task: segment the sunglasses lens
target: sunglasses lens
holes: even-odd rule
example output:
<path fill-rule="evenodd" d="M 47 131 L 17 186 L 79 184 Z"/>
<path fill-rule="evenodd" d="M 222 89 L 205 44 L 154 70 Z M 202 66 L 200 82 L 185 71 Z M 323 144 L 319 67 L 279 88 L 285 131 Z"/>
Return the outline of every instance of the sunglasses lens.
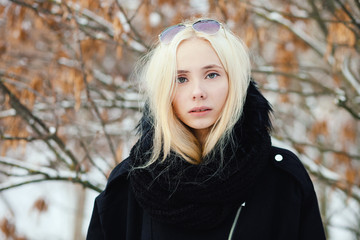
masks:
<path fill-rule="evenodd" d="M 214 20 L 201 20 L 193 24 L 193 28 L 197 31 L 199 32 L 203 32 L 207 34 L 214 34 L 218 32 L 220 28 L 220 23 Z"/>
<path fill-rule="evenodd" d="M 160 41 L 165 44 L 169 44 L 177 33 L 181 31 L 186 28 L 186 26 L 181 24 L 180 25 L 176 25 L 168 28 L 163 31 L 160 36 Z"/>
<path fill-rule="evenodd" d="M 201 32 L 212 35 L 218 32 L 221 26 L 220 23 L 215 20 L 207 19 L 209 20 L 201 20 L 197 22 L 195 22 L 192 26 L 195 31 L 200 32 Z M 164 30 L 159 36 L 160 41 L 164 44 L 169 44 L 175 36 L 178 33 L 187 27 L 186 25 L 182 24 L 177 24 L 179 25 L 172 26 Z"/>

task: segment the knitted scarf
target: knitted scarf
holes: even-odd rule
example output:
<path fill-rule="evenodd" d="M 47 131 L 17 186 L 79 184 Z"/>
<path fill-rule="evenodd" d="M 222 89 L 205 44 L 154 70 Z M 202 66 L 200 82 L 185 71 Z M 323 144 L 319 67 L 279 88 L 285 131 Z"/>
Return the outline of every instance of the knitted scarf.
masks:
<path fill-rule="evenodd" d="M 139 140 L 132 149 L 130 155 L 131 163 L 134 168 L 130 173 L 130 183 L 137 200 L 145 211 L 158 221 L 171 224 L 176 224 L 185 228 L 208 229 L 215 227 L 236 211 L 240 204 L 246 200 L 257 178 L 268 163 L 268 157 L 271 145 L 269 133 L 271 126 L 269 115 L 271 108 L 266 100 L 258 90 L 253 82 L 249 86 L 242 116 L 233 129 L 234 145 L 231 141 L 222 148 L 217 147 L 198 165 L 194 165 L 185 161 L 177 154 L 172 151 L 163 163 L 158 162 L 146 168 L 135 168 L 146 163 L 151 154 L 153 132 L 149 123 L 149 119 L 146 115 L 141 122 L 143 131 Z"/>

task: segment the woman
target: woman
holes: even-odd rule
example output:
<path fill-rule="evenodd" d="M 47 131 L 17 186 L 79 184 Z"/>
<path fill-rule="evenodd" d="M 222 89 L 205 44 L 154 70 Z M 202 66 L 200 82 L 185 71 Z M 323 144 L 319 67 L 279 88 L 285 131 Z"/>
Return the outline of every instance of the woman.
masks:
<path fill-rule="evenodd" d="M 250 78 L 250 63 L 246 48 L 242 41 L 220 23 L 214 20 L 203 19 L 193 22 L 188 22 L 167 28 L 159 36 L 159 44 L 147 56 L 142 76 L 145 82 L 148 99 L 143 116 L 139 125 L 140 137 L 127 158 L 114 169 L 108 181 L 107 187 L 96 199 L 87 239 L 260 239 L 318 239 L 325 239 L 317 201 L 312 183 L 306 171 L 297 157 L 289 151 L 271 146 L 270 132 L 271 124 L 269 116 L 271 108 Z"/>

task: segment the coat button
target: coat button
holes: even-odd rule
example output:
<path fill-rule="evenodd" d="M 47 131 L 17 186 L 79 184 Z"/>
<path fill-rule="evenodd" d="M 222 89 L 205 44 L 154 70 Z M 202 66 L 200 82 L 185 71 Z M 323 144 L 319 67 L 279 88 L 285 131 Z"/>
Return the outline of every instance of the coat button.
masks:
<path fill-rule="evenodd" d="M 278 153 L 275 157 L 275 160 L 279 162 L 283 160 L 283 156 L 279 154 Z"/>

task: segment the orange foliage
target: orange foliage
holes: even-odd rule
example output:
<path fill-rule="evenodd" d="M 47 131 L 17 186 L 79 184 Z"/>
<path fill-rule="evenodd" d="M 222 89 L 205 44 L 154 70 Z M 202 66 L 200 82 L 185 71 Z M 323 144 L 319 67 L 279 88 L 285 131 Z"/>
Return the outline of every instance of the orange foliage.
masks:
<path fill-rule="evenodd" d="M 120 159 L 123 159 L 123 142 L 121 141 L 118 146 L 116 150 L 116 159 L 118 163 L 122 160 Z"/>
<path fill-rule="evenodd" d="M 81 91 L 83 90 L 84 86 L 84 81 L 82 72 L 74 68 L 64 68 L 64 70 L 61 74 L 61 77 L 53 84 L 57 84 L 54 86 L 58 86 L 64 93 L 70 93 L 74 94 L 76 101 L 76 108 L 77 110 L 80 105 L 81 101 Z"/>
<path fill-rule="evenodd" d="M 68 138 L 66 137 L 68 136 L 66 131 L 66 127 L 58 127 L 57 130 L 56 134 L 58 135 L 56 136 L 64 142 L 67 142 Z M 65 120 L 64 122 L 61 123 L 65 125 L 66 125 L 66 124 Z M 63 117 L 60 119 L 64 119 Z M 65 115 L 66 114 L 62 115 L 65 116 Z M 71 111 L 66 111 L 69 112 Z M 68 119 L 67 121 L 69 121 Z"/>
<path fill-rule="evenodd" d="M 100 6 L 101 1 L 95 0 L 80 0 L 79 2 L 82 8 L 85 8 L 91 10 L 97 10 L 101 9 L 101 4 Z"/>
<path fill-rule="evenodd" d="M 351 20 L 347 14 L 341 9 L 336 11 L 336 17 L 332 18 L 335 22 L 330 23 L 329 28 L 329 32 L 327 38 L 327 46 L 325 56 L 325 60 L 330 55 L 335 56 L 335 66 L 340 67 L 346 54 L 344 53 L 350 52 L 353 47 L 355 46 L 356 42 L 356 37 L 354 33 L 349 28 L 349 24 L 345 24 L 345 22 L 350 22 Z"/>
<path fill-rule="evenodd" d="M 305 153 L 305 149 L 303 145 L 299 144 L 295 144 L 294 147 L 299 154 L 301 154 Z"/>
<path fill-rule="evenodd" d="M 225 0 L 221 0 L 217 1 L 218 8 L 219 8 L 221 12 L 224 16 L 225 19 L 229 18 L 228 17 L 227 12 L 228 14 L 228 10 L 227 9 Z"/>
<path fill-rule="evenodd" d="M 297 50 L 296 46 L 294 42 L 294 35 L 287 30 L 283 29 L 278 31 L 279 40 L 277 44 L 275 61 L 276 65 L 275 66 L 278 71 L 284 73 L 294 73 L 298 70 Z M 278 78 L 279 89 L 287 89 L 290 87 L 291 79 L 284 75 L 279 75 Z M 281 102 L 289 102 L 289 98 L 287 94 L 283 94 L 279 97 Z"/>
<path fill-rule="evenodd" d="M 355 143 L 356 141 L 357 136 L 356 127 L 355 123 L 349 122 L 348 122 L 342 127 L 341 136 L 342 142 L 348 142 Z"/>
<path fill-rule="evenodd" d="M 144 19 L 146 19 L 147 20 L 143 23 L 145 24 L 144 28 L 145 32 L 149 34 L 150 33 L 152 32 L 152 27 L 149 20 L 150 20 L 150 15 L 152 12 L 154 8 L 153 7 L 153 3 L 152 5 L 151 1 L 146 1 L 146 2 L 143 6 L 142 11 Z"/>
<path fill-rule="evenodd" d="M 244 24 L 248 22 L 249 22 L 249 18 L 250 14 L 249 14 L 250 12 L 248 11 L 246 3 L 238 1 L 235 1 L 235 5 L 233 9 L 235 9 L 235 13 L 233 17 L 233 19 L 234 21 L 239 23 Z"/>
<path fill-rule="evenodd" d="M 329 133 L 327 121 L 318 121 L 320 122 L 315 122 L 312 126 L 309 132 L 314 142 L 319 136 L 323 136 L 325 137 L 329 135 Z"/>
<path fill-rule="evenodd" d="M 70 80 L 71 78 L 74 84 L 74 88 L 73 90 L 75 98 L 76 103 L 75 106 L 75 110 L 77 110 L 80 108 L 81 104 L 81 94 L 84 87 L 84 77 L 82 73 L 81 72 L 74 69 L 72 69 L 70 76 Z"/>
<path fill-rule="evenodd" d="M 4 40 L 0 40 L 0 59 L 2 55 L 6 52 L 7 48 L 6 42 Z"/>
<path fill-rule="evenodd" d="M 277 43 L 275 61 L 275 65 L 277 70 L 284 73 L 297 73 L 299 64 L 297 56 L 299 52 L 308 49 L 307 45 L 293 33 L 287 29 L 278 29 L 277 38 L 278 38 Z M 279 87 L 282 89 L 288 89 L 290 86 L 292 80 L 288 77 L 283 75 L 279 75 L 278 78 Z M 282 95 L 279 99 L 283 102 L 288 102 L 290 98 L 286 95 Z M 285 12 L 290 14 L 290 5 L 288 4 L 285 8 Z M 290 21 L 294 22 L 297 20 L 288 16 L 285 16 L 286 19 L 287 17 Z"/>
<path fill-rule="evenodd" d="M 115 16 L 112 23 L 113 24 L 114 32 L 114 40 L 118 42 L 121 42 L 122 40 L 121 35 L 123 32 L 124 31 L 123 26 L 118 17 L 116 16 Z"/>
<path fill-rule="evenodd" d="M 7 238 L 9 238 L 15 235 L 15 228 L 14 224 L 13 224 L 6 218 L 5 218 L 0 221 L 0 228 L 1 230 Z"/>
<path fill-rule="evenodd" d="M 12 116 L 14 117 L 9 117 L 3 120 L 4 125 L 7 126 L 7 127 L 4 132 L 5 135 L 10 136 L 16 136 L 20 138 L 25 138 L 29 136 L 29 132 L 27 130 L 25 121 L 19 116 Z M 23 141 L 18 141 L 12 140 L 14 141 L 5 141 L 3 150 L 2 155 L 4 155 L 5 151 L 9 149 L 9 148 L 13 148 L 14 149 L 18 147 L 19 143 L 23 143 Z"/>
<path fill-rule="evenodd" d="M 161 5 L 159 6 L 166 4 L 168 4 L 173 6 L 179 1 L 173 0 L 158 0 L 158 5 Z"/>
<path fill-rule="evenodd" d="M 341 153 L 335 153 L 333 154 L 336 161 L 335 164 L 337 166 L 341 165 L 339 164 L 345 165 L 349 165 L 351 162 L 351 160 L 349 156 L 345 154 Z"/>
<path fill-rule="evenodd" d="M 28 34 L 26 30 L 23 26 L 24 21 L 29 12 L 28 8 L 23 7 L 15 6 L 14 5 L 10 7 L 8 12 L 7 13 L 8 20 L 7 23 L 10 28 L 13 29 L 12 34 L 6 36 L 10 39 L 15 40 L 19 40 L 20 42 L 24 42 L 28 39 Z"/>
<path fill-rule="evenodd" d="M 98 7 L 100 8 L 92 10 L 94 11 L 100 15 L 105 19 L 110 22 L 111 22 L 115 15 L 116 15 L 114 9 L 116 4 L 114 0 L 114 2 L 111 2 L 101 1 L 101 7 Z"/>
<path fill-rule="evenodd" d="M 353 47 L 356 41 L 356 37 L 354 33 L 349 29 L 350 28 L 343 23 L 346 22 L 350 22 L 351 20 L 347 14 L 341 9 L 336 10 L 336 16 L 332 19 L 337 22 L 335 22 L 330 23 L 329 29 L 329 33 L 327 37 L 328 47 L 332 48 L 333 44 L 344 45 L 346 45 L 350 47 Z M 339 21 L 344 21 L 342 22 L 338 22 Z"/>
<path fill-rule="evenodd" d="M 350 168 L 351 167 L 347 168 L 346 173 L 346 179 L 349 184 L 353 185 L 355 182 L 357 173 L 356 169 Z"/>
<path fill-rule="evenodd" d="M 117 46 L 116 49 L 116 56 L 119 61 L 122 57 L 123 55 L 123 47 L 121 46 Z"/>
<path fill-rule="evenodd" d="M 251 43 L 255 40 L 257 36 L 257 32 L 255 28 L 253 27 L 255 26 L 249 25 L 244 28 L 246 29 L 245 32 L 246 32 L 245 37 L 243 40 L 247 46 L 251 46 Z"/>
<path fill-rule="evenodd" d="M 322 164 L 323 163 L 323 159 L 320 157 L 318 157 L 314 159 L 314 162 L 318 165 Z"/>
<path fill-rule="evenodd" d="M 49 11 L 52 9 L 53 3 L 50 1 L 43 1 L 39 2 L 41 8 L 45 9 Z"/>
<path fill-rule="evenodd" d="M 89 38 L 86 39 L 81 41 L 81 48 L 84 60 L 91 60 L 92 58 L 105 55 L 106 48 L 102 42 L 102 41 Z"/>
<path fill-rule="evenodd" d="M 25 240 L 27 239 L 23 236 L 19 236 L 16 232 L 16 228 L 14 224 L 6 218 L 3 218 L 0 222 L 0 229 L 3 233 L 7 239 L 16 240 Z"/>
<path fill-rule="evenodd" d="M 29 88 L 31 89 L 25 89 L 25 90 L 21 92 L 21 96 L 20 99 L 25 99 L 27 100 L 22 103 L 24 104 L 30 109 L 32 109 L 33 106 L 35 101 L 36 95 L 34 92 L 41 93 L 42 91 L 42 87 L 43 81 L 41 77 L 37 76 L 30 81 Z"/>
<path fill-rule="evenodd" d="M 332 77 L 334 83 L 336 87 L 340 87 L 341 85 L 341 78 L 336 74 L 335 73 Z"/>
<path fill-rule="evenodd" d="M 286 93 L 282 94 L 279 96 L 279 98 L 280 102 L 285 103 L 289 103 L 290 102 L 290 98 L 288 94 Z"/>
<path fill-rule="evenodd" d="M 46 212 L 48 209 L 48 204 L 45 199 L 41 198 L 40 198 L 38 199 L 37 199 L 33 205 L 33 207 L 32 208 L 40 213 Z"/>

